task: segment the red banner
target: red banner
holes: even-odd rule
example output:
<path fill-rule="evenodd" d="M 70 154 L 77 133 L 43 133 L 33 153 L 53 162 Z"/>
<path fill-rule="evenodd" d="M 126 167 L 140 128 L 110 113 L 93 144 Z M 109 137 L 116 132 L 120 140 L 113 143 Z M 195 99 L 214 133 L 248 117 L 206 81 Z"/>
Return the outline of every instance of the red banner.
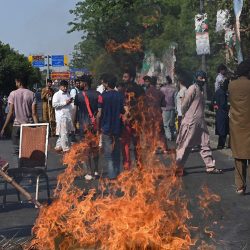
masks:
<path fill-rule="evenodd" d="M 70 78 L 70 72 L 52 72 L 51 75 L 51 79 L 53 80 L 57 80 L 55 79 L 60 80 L 69 80 Z"/>

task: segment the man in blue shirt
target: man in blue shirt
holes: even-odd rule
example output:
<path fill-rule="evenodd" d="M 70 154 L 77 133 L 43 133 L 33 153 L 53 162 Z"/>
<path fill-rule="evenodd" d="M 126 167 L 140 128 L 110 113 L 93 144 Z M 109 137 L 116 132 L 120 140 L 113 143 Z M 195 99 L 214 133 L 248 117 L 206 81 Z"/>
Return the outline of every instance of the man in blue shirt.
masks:
<path fill-rule="evenodd" d="M 102 145 L 104 153 L 104 157 L 107 162 L 108 170 L 108 179 L 115 179 L 120 172 L 120 138 L 122 127 L 122 121 L 121 117 L 124 112 L 124 98 L 122 94 L 115 90 L 116 83 L 116 79 L 113 75 L 109 75 L 107 79 L 107 90 L 103 93 L 101 98 L 99 98 L 98 110 L 97 119 L 97 124 L 99 124 L 99 127 L 102 134 Z"/>

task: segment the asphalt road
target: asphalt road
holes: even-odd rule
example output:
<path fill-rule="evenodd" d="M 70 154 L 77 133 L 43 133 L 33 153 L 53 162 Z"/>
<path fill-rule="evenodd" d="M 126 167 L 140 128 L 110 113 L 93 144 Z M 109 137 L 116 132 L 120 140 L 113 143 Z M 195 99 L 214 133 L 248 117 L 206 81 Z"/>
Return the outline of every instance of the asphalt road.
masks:
<path fill-rule="evenodd" d="M 243 249 L 250 249 L 250 188 L 247 189 L 248 193 L 244 196 L 239 196 L 235 194 L 234 177 L 233 169 L 234 165 L 228 149 L 223 151 L 214 151 L 214 155 L 217 167 L 224 169 L 223 175 L 209 175 L 205 173 L 204 165 L 198 153 L 194 152 L 189 157 L 186 168 L 188 174 L 183 177 L 183 189 L 189 200 L 189 208 L 194 217 L 189 221 L 190 225 L 198 228 L 196 234 L 205 241 L 216 246 L 216 249 L 230 249 L 234 250 Z M 13 237 L 20 239 L 28 239 L 31 235 L 31 229 L 35 221 L 38 211 L 33 205 L 24 201 L 22 204 L 18 204 L 15 191 L 10 186 L 7 198 L 7 205 L 4 209 L 0 207 L 0 234 L 9 239 Z M 202 194 L 201 187 L 207 185 L 210 190 L 221 197 L 221 201 L 211 205 L 212 214 L 207 217 L 203 216 L 197 205 L 197 195 Z M 55 153 L 51 149 L 54 142 L 51 140 L 51 147 L 49 151 L 48 162 L 48 172 L 51 188 L 55 187 L 57 175 L 64 170 L 61 160 L 61 156 Z M 0 154 L 12 164 L 12 157 L 11 153 L 12 149 L 10 140 L 0 140 Z M 46 191 L 45 184 L 43 181 L 41 187 L 40 200 L 46 203 Z M 24 187 L 34 195 L 34 186 L 27 182 L 23 182 Z M 209 234 L 205 233 L 205 228 L 213 230 L 215 233 L 214 239 L 209 239 Z M 0 200 L 2 195 L 3 186 L 1 181 L 0 186 Z"/>

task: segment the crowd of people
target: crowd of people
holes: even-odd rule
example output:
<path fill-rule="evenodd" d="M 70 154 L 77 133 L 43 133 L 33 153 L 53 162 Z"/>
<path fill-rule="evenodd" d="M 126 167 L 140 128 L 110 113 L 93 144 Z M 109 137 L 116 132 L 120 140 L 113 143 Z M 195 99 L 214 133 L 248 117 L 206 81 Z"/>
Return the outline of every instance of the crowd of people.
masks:
<path fill-rule="evenodd" d="M 206 73 L 200 70 L 195 73 L 193 83 L 188 87 L 184 79 L 179 76 L 176 87 L 170 77 L 166 76 L 166 82 L 159 87 L 156 76 L 144 76 L 142 85 L 135 82 L 136 73 L 130 70 L 124 70 L 122 77 L 122 82 L 118 82 L 116 77 L 109 73 L 102 74 L 99 80 L 100 84 L 97 88 L 93 88 L 91 75 L 84 75 L 76 79 L 73 87 L 69 89 L 69 83 L 65 80 L 60 81 L 59 90 L 55 92 L 51 80 L 47 80 L 46 87 L 42 89 L 41 94 L 43 112 L 42 121 L 50 123 L 50 136 L 57 136 L 55 151 L 63 153 L 69 151 L 72 144 L 79 140 L 84 140 L 89 132 L 99 137 L 98 145 L 93 146 L 89 152 L 89 160 L 85 177 L 88 180 L 99 177 L 98 163 L 100 146 L 107 164 L 107 177 L 114 180 L 122 170 L 129 170 L 138 163 L 136 147 L 139 139 L 134 123 L 136 118 L 133 114 L 139 102 L 143 101 L 146 108 L 138 111 L 144 113 L 154 137 L 159 142 L 155 149 L 155 154 L 168 152 L 170 143 L 176 140 L 176 175 L 181 176 L 185 173 L 184 167 L 192 148 L 197 147 L 204 162 L 207 174 L 221 174 L 222 170 L 217 168 L 210 146 L 209 134 L 205 119 L 205 106 L 204 89 L 207 79 Z M 218 66 L 218 74 L 215 84 L 214 107 L 216 111 L 216 133 L 218 137 L 218 149 L 225 148 L 226 138 L 230 131 L 230 143 L 235 161 L 235 181 L 237 188 L 236 192 L 240 194 L 246 193 L 246 175 L 250 157 L 250 131 L 249 126 L 250 108 L 250 61 L 246 60 L 238 66 L 237 79 L 232 81 L 227 76 L 227 68 L 223 65 Z M 36 97 L 34 93 L 27 89 L 26 79 L 21 76 L 16 78 L 16 84 L 17 90 L 11 92 L 8 98 L 8 113 L 1 131 L 2 136 L 14 115 L 14 120 L 12 132 L 13 144 L 18 145 L 21 124 L 38 122 L 36 107 Z M 230 111 L 228 103 L 228 95 L 230 102 Z"/>

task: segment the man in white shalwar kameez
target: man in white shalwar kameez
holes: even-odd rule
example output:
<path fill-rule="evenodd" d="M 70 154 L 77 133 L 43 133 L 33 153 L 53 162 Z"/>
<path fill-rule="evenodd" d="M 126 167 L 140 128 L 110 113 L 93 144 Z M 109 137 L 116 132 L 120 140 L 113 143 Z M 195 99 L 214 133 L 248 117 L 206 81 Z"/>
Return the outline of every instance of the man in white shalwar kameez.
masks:
<path fill-rule="evenodd" d="M 55 108 L 56 124 L 56 133 L 58 136 L 58 141 L 57 139 L 55 150 L 60 151 L 67 152 L 70 148 L 70 142 L 69 137 L 72 130 L 73 132 L 72 113 L 72 106 L 71 104 L 73 100 L 70 96 L 68 92 L 68 82 L 64 80 L 62 80 L 59 87 L 59 91 L 55 93 L 53 97 L 52 104 L 53 108 Z"/>
<path fill-rule="evenodd" d="M 206 73 L 202 71 L 197 71 L 195 75 L 195 83 L 190 86 L 186 92 L 185 96 L 182 102 L 181 107 L 183 115 L 183 119 L 181 125 L 177 139 L 176 159 L 177 167 L 177 175 L 182 175 L 183 171 L 184 165 L 188 157 L 191 150 L 194 146 L 200 145 L 200 154 L 205 164 L 207 173 L 211 173 L 218 174 L 223 172 L 215 167 L 215 162 L 212 156 L 211 148 L 210 147 L 209 134 L 205 120 L 204 110 L 205 106 L 205 101 L 203 93 L 203 87 L 205 83 L 206 79 Z"/>

